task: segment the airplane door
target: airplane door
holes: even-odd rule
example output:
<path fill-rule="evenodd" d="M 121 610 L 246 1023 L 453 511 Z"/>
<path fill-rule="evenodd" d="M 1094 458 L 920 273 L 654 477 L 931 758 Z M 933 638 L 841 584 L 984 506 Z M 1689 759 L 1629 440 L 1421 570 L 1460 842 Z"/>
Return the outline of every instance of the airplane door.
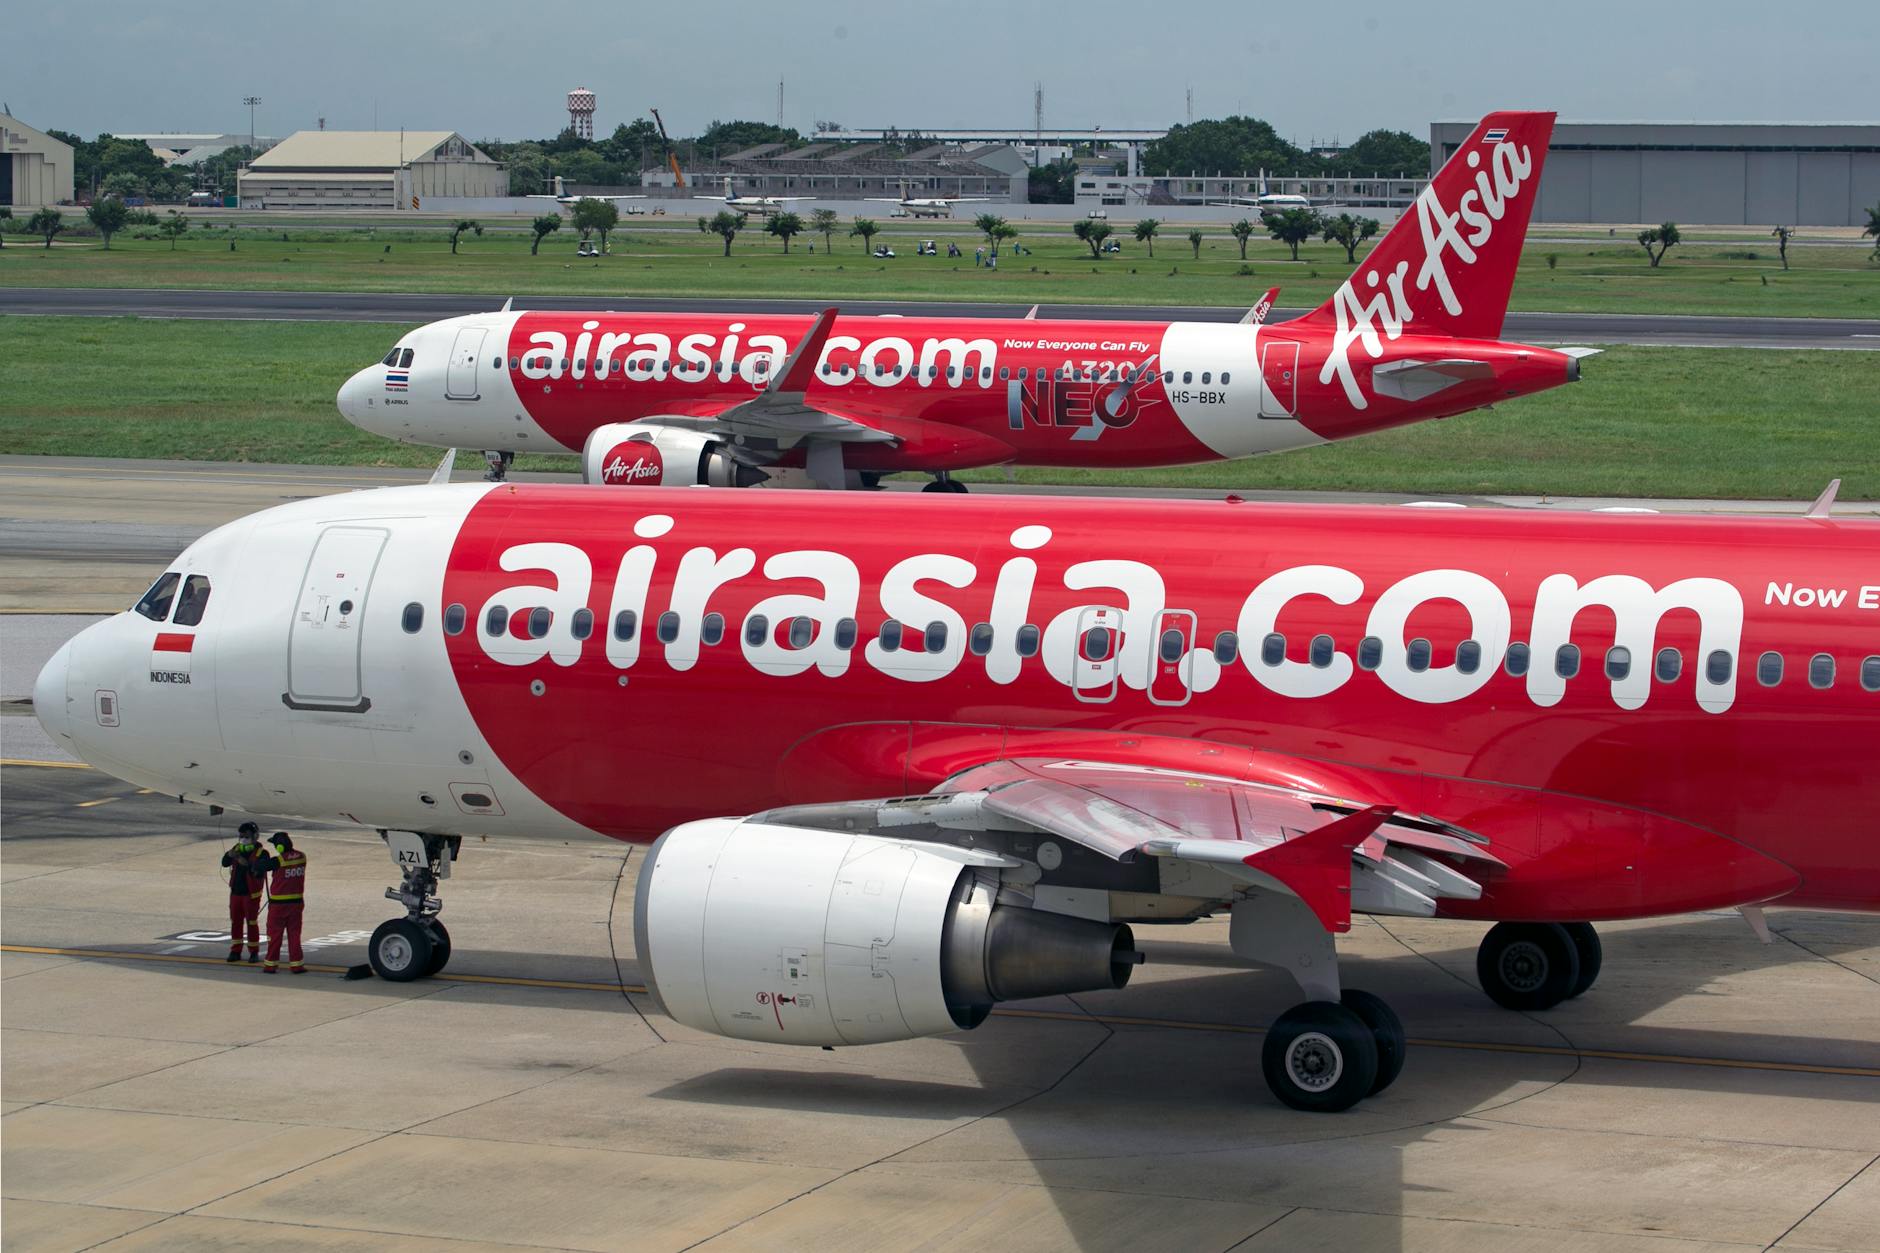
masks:
<path fill-rule="evenodd" d="M 1107 607 L 1086 607 L 1080 612 L 1077 622 L 1072 680 L 1073 693 L 1079 701 L 1087 703 L 1104 703 L 1114 700 L 1118 689 L 1119 667 L 1124 616 L 1121 610 Z"/>
<path fill-rule="evenodd" d="M 1260 402 L 1260 418 L 1290 418 L 1296 414 L 1296 381 L 1299 346 L 1296 342 L 1276 341 L 1262 345 L 1262 373 L 1263 385 Z"/>
<path fill-rule="evenodd" d="M 447 399 L 478 399 L 477 376 L 478 365 L 487 328 L 463 328 L 458 331 L 447 369 Z"/>
<path fill-rule="evenodd" d="M 288 645 L 288 690 L 282 698 L 289 708 L 364 713 L 372 703 L 362 692 L 361 651 L 367 594 L 389 532 L 382 528 L 335 525 L 322 530 L 306 570 L 290 631 Z"/>
<path fill-rule="evenodd" d="M 1152 703 L 1165 706 L 1185 705 L 1192 695 L 1193 649 L 1197 627 L 1196 615 L 1192 611 L 1177 609 L 1164 609 L 1157 617 L 1155 625 L 1155 643 L 1149 654 L 1148 696 Z"/>

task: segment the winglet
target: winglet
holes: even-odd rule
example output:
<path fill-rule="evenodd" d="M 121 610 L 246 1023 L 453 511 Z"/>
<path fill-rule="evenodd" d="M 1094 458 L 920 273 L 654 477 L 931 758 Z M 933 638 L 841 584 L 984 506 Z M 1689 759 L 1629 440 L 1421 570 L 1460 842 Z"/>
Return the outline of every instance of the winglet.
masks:
<path fill-rule="evenodd" d="M 1262 325 L 1273 305 L 1280 291 L 1280 287 L 1275 286 L 1268 289 L 1259 301 L 1254 304 L 1240 320 L 1241 324 Z"/>
<path fill-rule="evenodd" d="M 769 394 L 802 393 L 806 391 L 813 379 L 838 312 L 837 308 L 831 307 L 822 312 L 773 378 L 766 390 Z"/>
<path fill-rule="evenodd" d="M 1831 511 L 1841 484 L 1841 478 L 1835 478 L 1830 482 L 1804 515 L 1811 518 L 1827 518 L 1831 516 Z"/>
<path fill-rule="evenodd" d="M 503 305 L 499 311 L 504 312 L 512 311 L 514 297 L 512 296 L 506 299 Z"/>
<path fill-rule="evenodd" d="M 1394 807 L 1381 805 L 1367 808 L 1245 857 L 1243 863 L 1280 881 L 1306 904 L 1329 932 L 1349 932 L 1351 917 L 1351 858 L 1353 851 L 1396 813 Z"/>
<path fill-rule="evenodd" d="M 448 484 L 450 480 L 457 449 L 449 448 L 429 479 L 430 485 Z"/>
<path fill-rule="evenodd" d="M 1034 303 L 1021 320 L 1036 320 L 1038 316 L 1040 305 Z"/>

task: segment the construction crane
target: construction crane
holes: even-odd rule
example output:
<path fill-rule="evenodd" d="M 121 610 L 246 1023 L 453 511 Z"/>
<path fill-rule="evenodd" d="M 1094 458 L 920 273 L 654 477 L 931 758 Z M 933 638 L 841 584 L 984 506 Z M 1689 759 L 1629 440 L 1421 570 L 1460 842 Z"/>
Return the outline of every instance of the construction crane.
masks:
<path fill-rule="evenodd" d="M 677 188 L 684 191 L 687 186 L 673 147 L 658 110 L 654 107 L 651 112 L 661 135 L 662 142 L 666 150 L 667 160 L 675 178 Z"/>

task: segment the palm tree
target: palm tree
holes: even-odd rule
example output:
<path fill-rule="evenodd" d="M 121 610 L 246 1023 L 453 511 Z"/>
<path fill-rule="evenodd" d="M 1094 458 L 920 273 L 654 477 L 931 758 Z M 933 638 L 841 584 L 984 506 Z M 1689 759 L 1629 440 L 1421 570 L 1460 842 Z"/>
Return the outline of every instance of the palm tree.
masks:
<path fill-rule="evenodd" d="M 819 209 L 812 212 L 809 224 L 809 229 L 824 236 L 826 253 L 832 251 L 831 237 L 839 222 L 839 217 L 836 211 L 829 209 Z"/>
<path fill-rule="evenodd" d="M 742 215 L 726 210 L 722 210 L 709 220 L 701 218 L 701 229 L 720 235 L 724 242 L 724 256 L 730 256 L 732 242 L 744 222 Z"/>
<path fill-rule="evenodd" d="M 1866 210 L 1869 216 L 1869 221 L 1862 233 L 1863 237 L 1872 237 L 1876 240 L 1873 260 L 1880 260 L 1880 203 Z"/>
<path fill-rule="evenodd" d="M 997 256 L 999 246 L 1002 242 L 1016 238 L 1019 231 L 1001 218 L 991 233 L 993 256 Z"/>
<path fill-rule="evenodd" d="M 1198 261 L 1201 248 L 1204 241 L 1204 236 L 1202 230 L 1196 229 L 1189 232 L 1187 239 L 1193 251 L 1194 259 Z"/>
<path fill-rule="evenodd" d="M 1100 247 L 1112 232 L 1112 228 L 1107 221 L 1084 218 L 1076 221 L 1073 226 L 1073 234 L 1090 248 L 1093 259 L 1101 259 Z"/>
<path fill-rule="evenodd" d="M 1153 259 L 1153 240 L 1159 228 L 1159 220 L 1151 218 L 1138 221 L 1134 227 L 1134 236 L 1136 240 L 1146 244 L 1148 257 Z"/>
<path fill-rule="evenodd" d="M 865 251 L 872 251 L 871 242 L 872 238 L 880 229 L 878 225 L 874 220 L 863 218 L 855 218 L 852 227 L 850 235 L 863 237 Z"/>
<path fill-rule="evenodd" d="M 981 213 L 974 219 L 974 229 L 987 238 L 989 251 L 996 257 L 1000 239 L 1010 237 L 1001 233 L 1001 228 L 1006 227 L 1005 219 L 991 213 Z"/>
<path fill-rule="evenodd" d="M 1234 223 L 1229 232 L 1236 240 L 1239 246 L 1240 258 L 1244 263 L 1246 259 L 1246 253 L 1249 240 L 1255 232 L 1255 225 L 1249 220 L 1244 218 Z"/>

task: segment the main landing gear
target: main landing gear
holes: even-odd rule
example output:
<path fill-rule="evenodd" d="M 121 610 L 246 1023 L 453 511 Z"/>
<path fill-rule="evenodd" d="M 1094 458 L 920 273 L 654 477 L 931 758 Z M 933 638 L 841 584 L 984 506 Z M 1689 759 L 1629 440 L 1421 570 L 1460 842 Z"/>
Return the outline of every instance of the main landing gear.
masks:
<path fill-rule="evenodd" d="M 1593 987 L 1602 965 L 1602 947 L 1591 923 L 1500 923 L 1491 928 L 1480 943 L 1476 963 L 1478 979 L 1486 995 L 1505 1008 L 1521 1011 L 1546 1010 Z"/>
<path fill-rule="evenodd" d="M 938 493 L 965 494 L 968 490 L 965 484 L 952 478 L 949 472 L 942 471 L 937 473 L 933 481 L 920 488 L 923 493 Z"/>
<path fill-rule="evenodd" d="M 494 482 L 504 482 L 515 457 L 514 451 L 485 450 L 483 454 L 487 465 L 483 481 Z"/>
<path fill-rule="evenodd" d="M 407 916 L 386 921 L 376 928 L 369 942 L 368 959 L 376 975 L 391 982 L 406 982 L 442 972 L 452 951 L 449 933 L 438 918 L 443 903 L 435 893 L 440 880 L 449 877 L 451 864 L 460 852 L 461 837 L 380 831 L 403 878 L 399 887 L 385 889 L 387 898 L 404 904 Z"/>
<path fill-rule="evenodd" d="M 1268 1030 L 1262 1053 L 1262 1069 L 1269 1088 L 1280 1101 L 1298 1110 L 1336 1113 L 1386 1089 L 1401 1074 L 1406 1054 L 1405 1032 L 1397 1015 L 1380 997 L 1357 989 L 1340 989 L 1333 939 L 1309 908 L 1296 898 L 1266 895 L 1234 904 L 1229 939 L 1236 953 L 1250 961 L 1288 971 L 1309 999 L 1283 1013 Z"/>

